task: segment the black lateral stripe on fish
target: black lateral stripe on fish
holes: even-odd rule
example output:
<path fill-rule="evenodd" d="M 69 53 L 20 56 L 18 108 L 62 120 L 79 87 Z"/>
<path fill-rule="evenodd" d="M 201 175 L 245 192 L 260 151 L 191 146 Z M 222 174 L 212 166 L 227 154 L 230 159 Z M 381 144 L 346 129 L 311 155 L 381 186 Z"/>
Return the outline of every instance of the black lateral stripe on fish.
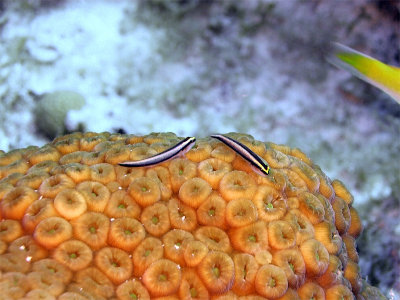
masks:
<path fill-rule="evenodd" d="M 249 162 L 255 167 L 264 175 L 268 175 L 270 171 L 270 169 L 268 165 L 255 153 L 246 146 L 243 144 L 229 137 L 222 135 L 218 134 L 216 135 L 212 135 L 210 136 L 219 140 L 232 149 L 242 157 Z"/>
<path fill-rule="evenodd" d="M 195 137 L 187 137 L 178 143 L 172 147 L 158 154 L 148 158 L 142 160 L 136 161 L 130 161 L 119 163 L 120 166 L 129 167 L 142 167 L 155 165 L 166 161 L 182 153 L 186 153 L 188 151 L 194 146 L 196 139 Z"/>

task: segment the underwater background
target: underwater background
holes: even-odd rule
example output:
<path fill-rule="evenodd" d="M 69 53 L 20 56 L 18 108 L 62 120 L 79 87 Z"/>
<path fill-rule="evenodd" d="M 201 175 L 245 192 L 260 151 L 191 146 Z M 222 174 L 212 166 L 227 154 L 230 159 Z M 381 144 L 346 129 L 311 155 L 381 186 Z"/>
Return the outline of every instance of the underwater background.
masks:
<path fill-rule="evenodd" d="M 332 42 L 337 41 L 393 65 L 400 66 L 400 1 L 271 1 L 263 0 L 241 1 L 162 0 L 134 1 L 92 1 L 10 0 L 0 2 L 0 149 L 6 151 L 31 145 L 43 145 L 58 135 L 78 130 L 146 134 L 152 132 L 172 131 L 181 136 L 203 137 L 214 133 L 241 132 L 252 134 L 257 140 L 284 144 L 301 149 L 331 177 L 343 181 L 355 197 L 355 205 L 363 220 L 364 232 L 357 241 L 363 277 L 383 291 L 389 299 L 400 299 L 400 106 L 385 94 L 327 63 L 325 58 Z"/>

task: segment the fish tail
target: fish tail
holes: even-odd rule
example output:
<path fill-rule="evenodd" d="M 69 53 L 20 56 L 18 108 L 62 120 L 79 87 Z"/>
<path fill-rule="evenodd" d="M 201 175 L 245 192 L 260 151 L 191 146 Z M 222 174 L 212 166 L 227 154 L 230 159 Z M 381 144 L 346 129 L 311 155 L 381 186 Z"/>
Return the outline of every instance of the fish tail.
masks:
<path fill-rule="evenodd" d="M 339 43 L 332 43 L 332 48 L 330 53 L 327 57 L 328 62 L 338 67 L 346 70 L 363 80 L 377 87 L 385 92 L 395 99 L 400 105 L 400 69 L 396 67 L 387 65 L 371 57 Z"/>

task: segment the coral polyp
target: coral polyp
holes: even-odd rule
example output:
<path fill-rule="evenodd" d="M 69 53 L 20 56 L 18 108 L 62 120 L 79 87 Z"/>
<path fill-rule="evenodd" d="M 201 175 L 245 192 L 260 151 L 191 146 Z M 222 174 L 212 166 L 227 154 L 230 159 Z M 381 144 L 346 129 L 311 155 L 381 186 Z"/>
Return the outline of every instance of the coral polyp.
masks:
<path fill-rule="evenodd" d="M 341 181 L 329 179 L 301 150 L 254 140 L 250 135 L 227 134 L 243 144 L 267 163 L 270 168 L 269 174 L 258 174 L 246 160 L 222 143 L 211 138 L 197 139 L 197 145 L 184 155 L 151 166 L 125 167 L 118 164 L 128 160 L 134 161 L 153 156 L 177 144 L 182 139 L 170 133 L 143 136 L 102 133 L 76 133 L 60 137 L 40 148 L 21 149 L 0 154 L 0 284 L 3 295 L 27 299 L 144 299 L 161 298 L 166 299 L 355 299 L 362 291 L 356 240 L 362 230 L 361 220 L 353 205 L 354 198 Z"/>

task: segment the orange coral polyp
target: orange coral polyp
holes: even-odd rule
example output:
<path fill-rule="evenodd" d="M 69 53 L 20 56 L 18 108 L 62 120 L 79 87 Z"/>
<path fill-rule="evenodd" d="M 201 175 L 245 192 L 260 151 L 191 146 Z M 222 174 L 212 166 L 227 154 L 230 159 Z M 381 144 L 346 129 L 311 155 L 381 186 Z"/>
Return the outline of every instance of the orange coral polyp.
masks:
<path fill-rule="evenodd" d="M 35 171 L 28 174 L 27 174 L 19 179 L 16 186 L 19 186 L 28 187 L 32 189 L 38 189 L 41 184 L 46 178 L 50 177 L 51 176 L 47 173 L 43 171 Z"/>
<path fill-rule="evenodd" d="M 10 273 L 3 274 L 1 280 L 0 279 L 0 284 L 2 287 L 2 297 L 6 297 L 5 298 L 9 297 L 10 299 L 14 298 L 22 298 L 28 289 L 26 275 L 20 272 L 8 272 Z M 7 292 L 7 286 L 9 289 Z M 13 287 L 10 289 L 9 287 Z"/>
<path fill-rule="evenodd" d="M 0 222 L 0 240 L 5 241 L 3 242 L 9 243 L 13 241 L 23 235 L 23 230 L 21 225 L 18 221 L 10 219 L 5 219 Z"/>
<path fill-rule="evenodd" d="M 110 222 L 108 218 L 102 214 L 93 212 L 87 212 L 82 215 L 76 219 L 72 220 L 73 231 L 74 237 L 80 240 L 89 245 L 92 249 L 96 250 L 102 247 L 106 246 L 107 239 L 110 225 Z"/>
<path fill-rule="evenodd" d="M 101 164 L 97 164 L 90 166 L 91 174 L 91 180 L 99 182 L 103 184 L 106 184 L 116 179 L 116 176 L 113 165 L 106 163 L 99 163 Z"/>
<path fill-rule="evenodd" d="M 318 190 L 320 183 L 318 176 L 318 175 L 309 165 L 305 163 L 300 160 L 292 158 L 292 163 L 291 167 L 294 172 L 295 172 L 303 179 L 307 186 L 310 192 L 314 192 Z"/>
<path fill-rule="evenodd" d="M 340 234 L 342 234 L 346 233 L 350 225 L 351 220 L 351 216 L 349 208 L 346 202 L 342 198 L 336 197 L 335 198 L 332 203 L 332 207 L 334 211 L 335 217 L 335 223 L 336 227 Z"/>
<path fill-rule="evenodd" d="M 106 186 L 99 182 L 91 181 L 85 181 L 78 184 L 76 188 L 84 197 L 86 201 L 88 209 L 92 211 L 99 212 L 103 212 L 109 200 L 110 196 L 110 192 Z"/>
<path fill-rule="evenodd" d="M 288 288 L 288 282 L 284 271 L 280 268 L 271 264 L 267 264 L 259 268 L 256 275 L 255 282 L 255 288 L 258 293 L 265 297 L 269 299 L 275 299 L 280 297 L 284 295 Z"/>
<path fill-rule="evenodd" d="M 325 273 L 317 279 L 318 284 L 325 289 L 331 286 L 336 284 L 340 284 L 343 280 L 343 276 L 342 272 L 343 266 L 341 261 L 338 257 L 334 255 L 330 255 L 329 258 L 329 264 L 327 269 Z"/>
<path fill-rule="evenodd" d="M 290 249 L 286 249 L 278 251 L 273 254 L 272 260 L 272 264 L 282 268 L 287 278 L 290 287 L 296 289 L 304 283 L 306 270 L 304 261 L 300 251 L 295 248 Z"/>
<path fill-rule="evenodd" d="M 89 166 L 102 163 L 104 162 L 105 155 L 105 151 L 97 151 L 95 152 L 87 152 L 83 155 L 81 159 L 81 163 L 82 163 Z"/>
<path fill-rule="evenodd" d="M 145 208 L 142 212 L 140 219 L 147 232 L 157 237 L 161 236 L 171 229 L 169 216 L 168 209 L 163 203 L 156 203 L 152 205 Z"/>
<path fill-rule="evenodd" d="M 357 263 L 351 260 L 348 260 L 347 264 L 344 269 L 344 277 L 350 282 L 352 289 L 353 293 L 357 294 L 360 290 L 362 285 L 360 271 L 360 269 Z"/>
<path fill-rule="evenodd" d="M 70 284 L 70 290 L 80 292 L 84 291 L 84 296 L 85 294 L 88 296 L 95 299 L 98 298 L 102 299 L 103 298 L 110 298 L 114 294 L 114 290 L 112 282 L 108 279 L 106 275 L 101 272 L 98 268 L 94 267 L 90 267 L 79 271 L 75 273 L 74 281 L 79 284 L 76 286 L 72 285 L 72 290 Z"/>
<path fill-rule="evenodd" d="M 354 201 L 354 197 L 353 196 L 348 190 L 343 183 L 339 180 L 335 179 L 331 183 L 336 195 L 336 196 L 341 198 L 350 206 L 352 205 Z"/>
<path fill-rule="evenodd" d="M 219 251 L 228 253 L 232 251 L 230 242 L 229 237 L 223 230 L 217 227 L 209 226 L 203 226 L 195 231 L 194 235 L 197 239 L 201 241 L 211 250 Z"/>
<path fill-rule="evenodd" d="M 15 253 L 6 253 L 0 256 L 0 270 L 3 274 L 9 272 L 19 272 L 26 273 L 30 268 L 30 262 L 27 261 L 25 255 L 22 253 L 17 254 Z"/>
<path fill-rule="evenodd" d="M 296 242 L 298 245 L 307 240 L 314 237 L 314 228 L 310 222 L 300 211 L 296 209 L 293 209 L 288 212 L 284 218 L 284 220 L 285 220 L 291 224 L 294 229 L 296 233 Z"/>
<path fill-rule="evenodd" d="M 7 243 L 0 239 L 0 254 L 2 254 L 6 252 L 7 248 L 8 244 L 7 246 Z"/>
<path fill-rule="evenodd" d="M 319 191 L 323 196 L 329 200 L 333 199 L 335 192 L 331 184 L 331 181 L 325 173 L 321 170 L 319 166 L 315 165 L 314 164 L 314 169 L 316 172 L 318 176 L 320 182 Z"/>
<path fill-rule="evenodd" d="M 0 203 L 1 211 L 3 218 L 10 219 L 21 220 L 30 204 L 37 200 L 39 196 L 33 189 L 26 187 L 17 187 L 13 189 L 6 193 Z"/>
<path fill-rule="evenodd" d="M 210 194 L 212 190 L 211 186 L 203 179 L 196 177 L 189 180 L 182 184 L 179 190 L 179 198 L 182 202 L 191 207 L 196 208 L 200 206 L 206 199 Z"/>
<path fill-rule="evenodd" d="M 25 258 L 25 260 L 27 260 L 31 262 L 34 262 L 44 258 L 48 256 L 48 251 L 37 243 L 35 241 L 30 235 L 25 235 L 14 240 L 9 246 L 8 251 L 12 253 L 16 253 L 18 255 L 22 253 Z"/>
<path fill-rule="evenodd" d="M 344 234 L 343 236 L 342 234 L 342 239 L 345 245 L 346 250 L 348 255 L 348 258 L 355 262 L 359 262 L 359 258 L 356 247 L 356 243 L 355 238 L 348 234 Z"/>
<path fill-rule="evenodd" d="M 182 272 L 182 277 L 181 282 L 178 293 L 180 299 L 209 299 L 209 293 L 207 289 L 199 277 L 194 269 L 183 269 Z"/>
<path fill-rule="evenodd" d="M 203 225 L 214 226 L 221 228 L 225 228 L 225 214 L 226 202 L 221 197 L 216 194 L 212 194 L 197 208 L 197 218 L 199 223 Z"/>
<path fill-rule="evenodd" d="M 152 169 L 148 169 L 146 172 L 146 177 L 147 177 L 151 178 L 159 183 L 159 185 L 161 193 L 161 200 L 167 200 L 171 198 L 172 194 L 172 187 L 171 183 L 168 169 L 164 167 L 160 166 L 157 166 Z"/>
<path fill-rule="evenodd" d="M 146 236 L 146 232 L 143 226 L 140 222 L 135 219 L 126 217 L 124 218 L 119 218 L 113 221 L 110 228 L 108 239 L 108 243 L 113 246 L 121 249 L 128 252 L 132 252 L 136 247 Z"/>
<path fill-rule="evenodd" d="M 144 176 L 145 172 L 143 168 L 128 168 L 117 165 L 115 168 L 116 176 L 116 180 L 120 183 L 121 187 L 126 188 L 136 179 Z"/>
<path fill-rule="evenodd" d="M 170 162 L 168 168 L 170 173 L 171 183 L 172 189 L 174 193 L 178 193 L 180 188 L 183 183 L 190 179 L 195 177 L 197 173 L 197 168 L 196 164 L 188 160 L 177 158 L 179 159 L 175 159 Z"/>
<path fill-rule="evenodd" d="M 258 215 L 257 210 L 253 202 L 247 199 L 235 199 L 227 203 L 226 209 L 226 222 L 232 227 L 241 227 L 250 224 L 258 220 Z"/>
<path fill-rule="evenodd" d="M 14 149 L 16 150 L 11 150 L 11 151 L 7 153 L 1 152 L 0 155 L 0 166 L 6 166 L 22 158 L 23 156 L 23 154 L 21 150 Z"/>
<path fill-rule="evenodd" d="M 80 163 L 83 157 L 86 153 L 87 152 L 81 151 L 76 151 L 78 152 L 73 152 L 65 155 L 60 158 L 59 162 L 61 165 L 65 165 L 75 163 Z M 89 175 L 90 177 L 90 172 Z M 39 163 L 38 165 L 40 165 Z"/>
<path fill-rule="evenodd" d="M 296 157 L 303 162 L 310 166 L 314 165 L 313 164 L 312 160 L 303 152 L 298 148 L 294 148 L 290 150 L 290 155 Z"/>
<path fill-rule="evenodd" d="M 212 150 L 212 147 L 207 143 L 198 143 L 191 149 L 186 153 L 186 157 L 190 160 L 196 162 L 200 162 L 205 160 L 209 158 Z"/>
<path fill-rule="evenodd" d="M 336 254 L 341 250 L 342 246 L 342 239 L 338 233 L 335 227 L 330 223 L 326 221 L 321 222 L 321 223 L 314 225 L 315 234 L 315 238 L 323 244 L 328 251 L 329 253 L 334 255 Z"/>
<path fill-rule="evenodd" d="M 80 142 L 78 138 L 71 138 L 56 142 L 55 143 L 54 145 L 57 150 L 63 155 L 74 152 L 79 151 Z"/>
<path fill-rule="evenodd" d="M 58 193 L 54 200 L 54 206 L 57 212 L 63 217 L 68 220 L 75 218 L 81 215 L 86 212 L 87 208 L 87 204 L 85 199 L 83 195 L 78 191 L 74 189 L 65 189 Z"/>
<path fill-rule="evenodd" d="M 27 172 L 27 174 L 29 174 L 33 172 L 42 171 L 47 173 L 50 174 L 50 171 L 57 166 L 58 166 L 58 163 L 54 161 L 48 160 L 46 160 L 31 167 Z"/>
<path fill-rule="evenodd" d="M 25 300 L 42 299 L 46 300 L 55 299 L 55 297 L 48 291 L 44 289 L 37 288 L 32 290 L 25 295 L 23 299 Z M 59 299 L 60 299 L 60 297 L 56 298 Z"/>
<path fill-rule="evenodd" d="M 149 157 L 154 156 L 158 154 L 157 151 L 151 148 L 146 145 L 147 146 L 142 145 L 144 146 L 137 146 L 130 151 L 130 153 L 129 160 L 134 161 L 136 161 L 144 159 Z"/>
<path fill-rule="evenodd" d="M 194 239 L 192 234 L 186 231 L 178 229 L 173 229 L 165 234 L 162 238 L 162 240 L 164 247 L 164 256 L 170 260 L 180 265 L 181 266 L 185 266 L 185 262 L 183 254 L 184 250 L 183 245 L 184 240 L 192 240 Z"/>
<path fill-rule="evenodd" d="M 14 189 L 14 185 L 8 182 L 0 182 L 0 199 L 2 199 L 6 193 L 7 193 L 13 189 Z M 1 208 L 0 210 L 0 215 L 1 213 Z"/>
<path fill-rule="evenodd" d="M 268 231 L 266 223 L 263 221 L 259 221 L 252 224 L 239 228 L 231 229 L 229 232 L 229 237 L 232 244 L 233 248 L 242 252 L 251 254 L 255 254 L 260 251 L 264 250 L 268 250 Z"/>
<path fill-rule="evenodd" d="M 281 297 L 277 298 L 277 300 L 301 300 L 296 290 L 292 289 L 293 288 L 288 288 L 288 289 L 285 294 Z"/>
<path fill-rule="evenodd" d="M 355 238 L 357 238 L 361 233 L 363 229 L 360 217 L 358 213 L 354 207 L 350 207 L 350 225 L 348 229 L 348 234 L 352 235 Z"/>
<path fill-rule="evenodd" d="M 192 208 L 182 203 L 176 199 L 171 199 L 168 203 L 168 207 L 170 223 L 173 228 L 185 230 L 190 231 L 194 230 L 197 226 L 197 222 L 196 211 Z"/>
<path fill-rule="evenodd" d="M 325 213 L 324 207 L 323 206 L 317 197 L 312 194 L 308 192 L 304 192 L 300 194 L 299 203 L 299 209 L 310 221 L 313 225 L 318 223 L 322 221 L 324 217 Z"/>
<path fill-rule="evenodd" d="M 40 148 L 29 156 L 29 161 L 31 165 L 35 165 L 44 161 L 50 160 L 53 161 L 57 161 L 59 160 L 61 155 L 60 154 L 57 149 L 52 146 L 45 146 L 41 148 Z"/>
<path fill-rule="evenodd" d="M 252 199 L 256 191 L 256 184 L 253 178 L 248 174 L 246 172 L 234 170 L 224 175 L 220 182 L 219 187 L 219 191 L 221 195 L 225 200 L 229 201 L 237 198 L 241 198 Z"/>
<path fill-rule="evenodd" d="M 61 300 L 83 300 L 87 299 L 86 297 L 79 293 L 73 292 L 64 292 L 56 299 Z"/>
<path fill-rule="evenodd" d="M 121 146 L 123 147 L 118 147 L 109 149 L 105 154 L 105 162 L 112 165 L 116 165 L 121 162 L 128 161 L 130 156 L 130 148 L 127 146 Z"/>
<path fill-rule="evenodd" d="M 275 189 L 269 186 L 259 186 L 256 192 L 252 201 L 255 205 L 257 207 L 259 218 L 267 222 L 280 219 L 286 214 L 287 208 L 286 198 L 282 196 L 282 194 Z"/>
<path fill-rule="evenodd" d="M 288 156 L 280 151 L 276 150 L 272 148 L 268 148 L 264 154 L 263 157 L 271 168 L 278 169 L 286 168 L 290 166 L 290 161 Z"/>
<path fill-rule="evenodd" d="M 81 182 L 90 180 L 91 176 L 91 172 L 89 167 L 85 165 L 78 163 L 71 163 L 65 166 L 65 172 L 75 183 L 79 183 Z"/>
<path fill-rule="evenodd" d="M 280 250 L 290 248 L 294 246 L 296 242 L 296 238 L 295 233 L 293 229 L 288 222 L 281 220 L 275 220 L 268 223 L 268 238 L 270 247 L 276 250 Z"/>
<path fill-rule="evenodd" d="M 254 283 L 257 272 L 259 267 L 257 261 L 252 255 L 244 253 L 236 254 L 233 257 L 234 266 L 235 270 L 234 283 L 231 289 L 238 295 L 248 295 L 254 292 Z"/>
<path fill-rule="evenodd" d="M 300 244 L 300 250 L 304 260 L 306 268 L 307 275 L 319 277 L 327 270 L 329 263 L 329 254 L 325 247 L 318 241 L 314 239 L 310 239 Z"/>
<path fill-rule="evenodd" d="M 325 290 L 325 299 L 328 300 L 352 300 L 354 299 L 354 295 L 352 293 L 345 285 L 341 284 L 337 284 Z"/>
<path fill-rule="evenodd" d="M 133 270 L 133 274 L 138 277 L 142 276 L 144 272 L 148 267 L 150 265 L 157 260 L 161 259 L 163 257 L 164 251 L 162 242 L 158 239 L 153 237 L 147 237 L 139 244 L 133 252 L 132 256 L 133 266 L 134 264 Z"/>
<path fill-rule="evenodd" d="M 52 200 L 47 198 L 40 198 L 34 202 L 28 207 L 22 220 L 23 227 L 27 232 L 32 233 L 37 225 L 40 221 L 53 216 L 58 216 L 58 214 L 54 207 Z"/>
<path fill-rule="evenodd" d="M 39 223 L 36 227 L 33 235 L 36 241 L 42 246 L 48 249 L 53 249 L 63 242 L 71 238 L 72 236 L 72 227 L 69 222 L 62 218 L 58 217 L 50 217 L 39 222 Z"/>
<path fill-rule="evenodd" d="M 131 276 L 133 266 L 128 254 L 120 249 L 111 247 L 105 247 L 98 251 L 95 256 L 94 261 L 95 265 L 115 284 L 120 284 L 126 280 Z"/>
<path fill-rule="evenodd" d="M 297 291 L 300 297 L 300 299 L 310 299 L 321 300 L 325 300 L 325 295 L 324 291 L 318 284 L 311 282 L 306 282 L 305 284 L 300 287 Z"/>
<path fill-rule="evenodd" d="M 258 141 L 249 135 L 234 133 L 228 135 L 245 145 L 267 162 L 271 169 L 268 176 L 261 176 L 233 150 L 213 138 L 197 139 L 196 145 L 189 151 L 157 165 L 146 167 L 122 167 L 117 163 L 146 158 L 174 146 L 182 140 L 173 133 L 155 133 L 145 136 L 89 132 L 61 136 L 43 147 L 30 147 L 5 153 L 0 151 L 0 289 L 3 297 L 30 299 L 45 297 L 51 299 L 191 299 L 276 299 L 280 300 L 319 299 L 342 299 L 363 298 L 355 239 L 362 231 L 361 219 L 353 206 L 353 197 L 340 181 L 332 180 L 299 149 Z"/>
<path fill-rule="evenodd" d="M 219 145 L 214 148 L 211 153 L 211 157 L 224 161 L 228 163 L 232 163 L 236 156 L 236 154 L 233 150 L 228 147 L 224 145 L 219 142 Z"/>
<path fill-rule="evenodd" d="M 117 218 L 128 217 L 137 219 L 140 215 L 141 209 L 139 206 L 127 192 L 123 190 L 117 190 L 111 194 L 110 198 L 105 208 L 104 212 L 108 217 L 113 218 Z"/>
<path fill-rule="evenodd" d="M 44 259 L 43 259 L 33 263 L 32 267 L 32 271 L 44 273 L 49 277 L 51 277 L 66 284 L 66 283 L 71 282 L 70 281 L 72 277 L 72 272 L 66 267 L 60 263 L 53 259 L 46 258 Z"/>
<path fill-rule="evenodd" d="M 105 140 L 105 138 L 101 136 L 93 136 L 91 137 L 87 136 L 80 139 L 80 150 L 85 151 L 92 151 L 95 146 L 101 142 Z"/>
<path fill-rule="evenodd" d="M 194 267 L 198 265 L 207 254 L 209 251 L 208 247 L 203 242 L 195 240 L 188 239 L 183 241 L 182 244 L 183 251 L 183 255 L 185 262 L 188 267 Z"/>
<path fill-rule="evenodd" d="M 74 181 L 68 176 L 64 174 L 57 174 L 45 179 L 42 183 L 39 188 L 39 193 L 44 197 L 50 198 L 54 198 L 59 192 L 66 188 L 73 188 L 75 185 Z"/>
<path fill-rule="evenodd" d="M 204 160 L 199 163 L 198 168 L 199 176 L 205 180 L 210 184 L 213 189 L 217 189 L 220 181 L 224 175 L 232 170 L 232 166 L 228 163 L 224 161 L 214 158 L 211 158 Z"/>
<path fill-rule="evenodd" d="M 27 275 L 27 280 L 28 284 L 33 290 L 38 289 L 42 289 L 48 291 L 51 295 L 56 296 L 60 295 L 64 290 L 65 289 L 65 285 L 60 281 L 56 280 L 52 280 L 46 273 L 42 272 L 32 272 Z"/>
<path fill-rule="evenodd" d="M 209 291 L 213 294 L 221 294 L 228 291 L 232 287 L 234 279 L 234 264 L 232 258 L 227 254 L 223 252 L 217 251 L 210 251 L 206 256 L 200 263 L 197 268 L 198 274 Z"/>
<path fill-rule="evenodd" d="M 307 191 L 308 189 L 306 182 L 294 171 L 290 169 L 287 168 L 279 170 L 287 177 L 288 181 L 285 191 L 285 192 L 288 197 L 295 196 L 296 196 L 301 192 Z"/>
<path fill-rule="evenodd" d="M 118 298 L 119 299 L 123 300 L 142 299 L 150 299 L 150 296 L 147 290 L 139 280 L 133 279 L 132 280 L 126 281 L 118 286 L 116 290 L 116 294 Z"/>
<path fill-rule="evenodd" d="M 136 179 L 129 185 L 128 192 L 131 197 L 142 207 L 146 207 L 153 204 L 161 199 L 161 192 L 158 183 L 154 180 L 150 178 L 146 177 L 141 177 Z"/>
<path fill-rule="evenodd" d="M 149 266 L 143 275 L 142 280 L 145 286 L 148 290 L 151 295 L 155 297 L 171 295 L 177 291 L 180 285 L 181 281 L 181 271 L 177 264 L 167 259 L 160 259 L 155 262 Z"/>
<path fill-rule="evenodd" d="M 62 243 L 54 250 L 53 254 L 53 258 L 68 268 L 73 271 L 77 271 L 87 268 L 92 261 L 93 257 L 92 250 L 86 244 L 81 241 L 77 240 L 69 240 Z"/>

